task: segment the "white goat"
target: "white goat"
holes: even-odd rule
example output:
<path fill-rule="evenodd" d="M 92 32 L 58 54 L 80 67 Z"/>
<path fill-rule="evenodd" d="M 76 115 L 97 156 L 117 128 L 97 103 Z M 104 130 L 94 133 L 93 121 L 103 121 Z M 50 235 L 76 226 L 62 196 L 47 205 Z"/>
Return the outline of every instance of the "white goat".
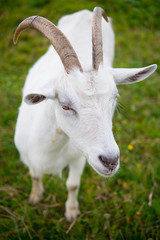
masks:
<path fill-rule="evenodd" d="M 114 139 L 112 131 L 112 118 L 116 104 L 116 100 L 118 95 L 116 84 L 128 84 L 138 82 L 144 79 L 154 72 L 157 66 L 154 64 L 144 68 L 128 69 L 116 69 L 112 68 L 112 62 L 114 54 L 114 34 L 111 26 L 104 12 L 101 8 L 96 7 L 93 13 L 87 10 L 85 10 L 63 17 L 59 22 L 57 27 L 52 23 L 46 19 L 38 16 L 29 17 L 19 24 L 16 30 L 14 38 L 14 43 L 16 43 L 19 35 L 25 28 L 33 28 L 44 34 L 48 38 L 52 44 L 49 49 L 36 63 L 29 71 L 23 91 L 23 98 L 18 117 L 15 135 L 15 144 L 20 153 L 21 159 L 29 168 L 32 179 L 32 190 L 29 199 L 30 204 L 35 204 L 41 200 L 44 191 L 41 179 L 44 174 L 59 174 L 67 166 L 69 166 L 69 175 L 66 183 L 68 190 L 68 198 L 66 204 L 65 216 L 69 222 L 75 219 L 79 213 L 77 195 L 81 176 L 85 163 L 85 158 L 96 172 L 103 176 L 110 177 L 119 169 L 119 149 Z"/>

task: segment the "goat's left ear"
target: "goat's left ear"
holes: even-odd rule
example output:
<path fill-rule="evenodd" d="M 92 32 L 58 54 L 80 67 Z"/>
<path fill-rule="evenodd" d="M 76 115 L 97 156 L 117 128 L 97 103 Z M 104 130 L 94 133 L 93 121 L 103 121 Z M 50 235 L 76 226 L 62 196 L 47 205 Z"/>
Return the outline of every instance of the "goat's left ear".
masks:
<path fill-rule="evenodd" d="M 155 64 L 142 68 L 110 68 L 109 70 L 113 76 L 116 83 L 117 84 L 130 84 L 138 82 L 143 80 L 149 76 L 157 69 L 157 65 Z"/>
<path fill-rule="evenodd" d="M 55 99 L 55 95 L 53 94 L 54 95 L 50 94 L 44 94 L 46 95 L 31 93 L 33 94 L 29 94 L 25 96 L 24 101 L 29 105 L 37 104 L 45 100 L 46 98 L 46 100 L 49 99 L 53 100 Z"/>

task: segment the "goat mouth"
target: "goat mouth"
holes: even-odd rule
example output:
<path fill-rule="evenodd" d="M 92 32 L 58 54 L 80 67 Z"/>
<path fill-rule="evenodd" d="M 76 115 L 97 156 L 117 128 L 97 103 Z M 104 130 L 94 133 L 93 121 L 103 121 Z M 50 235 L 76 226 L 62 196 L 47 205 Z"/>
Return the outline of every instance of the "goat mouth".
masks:
<path fill-rule="evenodd" d="M 111 177 L 117 172 L 118 168 L 112 171 L 108 169 L 105 167 L 107 171 L 103 171 L 102 169 L 95 167 L 93 163 L 91 162 L 89 158 L 88 157 L 88 162 L 93 169 L 100 175 L 104 177 Z"/>

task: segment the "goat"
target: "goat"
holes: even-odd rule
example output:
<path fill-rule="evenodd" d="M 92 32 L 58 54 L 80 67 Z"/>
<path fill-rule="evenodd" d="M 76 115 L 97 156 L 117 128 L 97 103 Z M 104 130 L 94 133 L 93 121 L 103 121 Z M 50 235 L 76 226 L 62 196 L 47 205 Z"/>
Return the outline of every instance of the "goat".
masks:
<path fill-rule="evenodd" d="M 112 119 L 118 95 L 117 84 L 129 84 L 141 81 L 153 73 L 157 67 L 155 64 L 142 68 L 127 69 L 123 68 L 112 68 L 112 64 L 114 55 L 114 34 L 111 24 L 103 9 L 95 7 L 93 13 L 87 10 L 83 10 L 73 14 L 64 17 L 58 22 L 58 27 L 45 18 L 38 16 L 34 16 L 27 18 L 19 24 L 15 32 L 14 39 L 15 44 L 20 34 L 24 29 L 33 28 L 42 33 L 52 43 L 48 50 L 35 64 L 30 70 L 23 89 L 23 97 L 18 116 L 15 133 L 15 144 L 20 154 L 21 160 L 28 166 L 32 180 L 32 188 L 29 200 L 29 204 L 36 204 L 41 200 L 44 190 L 42 183 L 42 176 L 45 174 L 60 174 L 65 167 L 69 165 L 69 175 L 66 183 L 68 191 L 68 197 L 65 207 L 65 215 L 67 220 L 71 221 L 76 218 L 79 213 L 79 208 L 77 198 L 81 175 L 85 164 L 85 158 L 95 171 L 102 176 L 109 177 L 115 174 L 119 167 L 119 160 L 120 152 L 113 135 L 112 130 Z"/>

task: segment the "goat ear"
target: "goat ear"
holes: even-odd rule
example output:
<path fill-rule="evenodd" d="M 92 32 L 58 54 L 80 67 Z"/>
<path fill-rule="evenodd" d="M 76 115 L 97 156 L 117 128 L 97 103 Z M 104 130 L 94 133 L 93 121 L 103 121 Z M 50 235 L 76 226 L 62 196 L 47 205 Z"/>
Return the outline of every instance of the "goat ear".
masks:
<path fill-rule="evenodd" d="M 45 100 L 46 99 L 52 99 L 52 100 L 56 97 L 50 94 L 44 95 L 40 94 L 36 94 L 32 93 L 33 94 L 27 94 L 29 95 L 25 96 L 24 101 L 28 104 L 30 105 L 37 104 Z"/>
<path fill-rule="evenodd" d="M 26 96 L 25 95 L 24 101 L 28 104 L 30 105 L 39 103 L 46 99 L 46 96 L 39 94 L 30 94 Z"/>
<path fill-rule="evenodd" d="M 130 84 L 138 82 L 143 80 L 149 76 L 157 69 L 157 65 L 155 64 L 142 68 L 111 68 L 110 71 L 113 76 L 116 83 L 117 84 Z"/>

